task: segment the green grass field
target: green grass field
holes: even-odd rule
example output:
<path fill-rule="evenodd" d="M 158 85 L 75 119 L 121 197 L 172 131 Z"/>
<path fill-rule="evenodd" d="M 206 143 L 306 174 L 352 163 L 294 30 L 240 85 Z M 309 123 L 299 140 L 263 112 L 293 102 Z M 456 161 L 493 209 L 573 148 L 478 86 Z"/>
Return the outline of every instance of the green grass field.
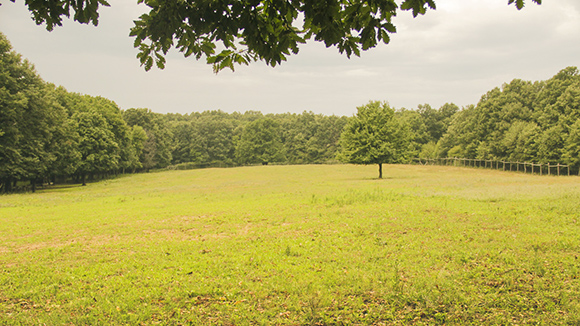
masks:
<path fill-rule="evenodd" d="M 319 165 L 315 166 L 270 166 L 162 172 L 127 176 L 82 187 L 54 188 L 30 194 L 0 195 L 0 325 L 456 325 L 580 325 L 580 177 L 548 177 L 468 168 L 392 165 L 384 166 L 385 179 L 376 180 L 377 166 Z"/>

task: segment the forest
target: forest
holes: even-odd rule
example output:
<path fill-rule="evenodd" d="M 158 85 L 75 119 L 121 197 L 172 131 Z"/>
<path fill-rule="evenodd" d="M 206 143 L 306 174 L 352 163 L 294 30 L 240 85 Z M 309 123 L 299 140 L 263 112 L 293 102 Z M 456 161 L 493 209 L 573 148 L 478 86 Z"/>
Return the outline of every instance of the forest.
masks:
<path fill-rule="evenodd" d="M 353 117 L 327 116 L 306 111 L 302 113 L 266 114 L 254 111 L 228 113 L 221 111 L 159 114 L 145 108 L 121 109 L 112 99 L 69 92 L 63 87 L 44 81 L 35 70 L 33 65 L 14 51 L 6 37 L 0 33 L 0 192 L 34 191 L 37 185 L 74 182 L 84 184 L 88 181 L 123 173 L 133 173 L 165 168 L 179 169 L 277 163 L 282 164 L 318 164 L 340 162 L 341 158 L 341 135 Z M 568 164 L 577 171 L 580 166 L 580 76 L 577 67 L 567 67 L 548 80 L 534 82 L 517 79 L 488 91 L 477 104 L 460 108 L 450 102 L 436 109 L 425 103 L 414 109 L 391 109 L 399 127 L 396 136 L 405 138 L 406 150 L 395 162 L 405 163 L 414 158 L 433 158 L 452 157 Z M 377 105 L 370 101 L 366 106 Z"/>

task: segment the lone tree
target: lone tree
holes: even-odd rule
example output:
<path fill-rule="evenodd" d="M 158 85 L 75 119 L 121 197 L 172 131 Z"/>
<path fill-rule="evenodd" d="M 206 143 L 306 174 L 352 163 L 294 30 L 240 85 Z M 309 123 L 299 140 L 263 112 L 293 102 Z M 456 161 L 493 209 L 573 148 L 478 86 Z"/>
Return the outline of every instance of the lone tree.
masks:
<path fill-rule="evenodd" d="M 428 8 L 436 9 L 435 0 L 257 0 L 136 0 L 150 7 L 150 11 L 134 21 L 135 25 L 131 30 L 131 36 L 135 37 L 134 45 L 140 51 L 137 56 L 147 71 L 155 64 L 162 69 L 165 65 L 165 56 L 171 48 L 175 47 L 187 57 L 192 55 L 197 59 L 205 57 L 208 64 L 212 64 L 216 72 L 225 68 L 234 69 L 234 64 L 247 64 L 260 60 L 273 67 L 286 60 L 288 55 L 299 53 L 299 45 L 310 39 L 324 43 L 328 47 L 336 47 L 341 54 L 360 56 L 360 51 L 375 47 L 380 42 L 389 43 L 389 34 L 397 32 L 392 20 L 398 10 L 411 11 L 414 16 L 426 13 Z M 48 30 L 61 25 L 63 17 L 70 17 L 72 12 L 73 19 L 81 23 L 98 25 L 99 6 L 110 6 L 106 0 L 25 0 L 36 24 L 45 24 Z M 515 4 L 518 9 L 522 9 L 526 0 L 508 0 L 508 4 Z M 541 5 L 542 0 L 529 0 Z"/>
<path fill-rule="evenodd" d="M 402 163 L 407 161 L 410 150 L 410 138 L 411 134 L 408 126 L 400 123 L 396 120 L 394 110 L 386 103 L 375 101 L 357 108 L 357 114 L 349 122 L 345 127 L 339 142 L 341 147 L 341 151 L 338 156 L 343 162 L 358 164 L 378 164 L 379 168 L 379 178 L 382 178 L 382 163 Z"/>

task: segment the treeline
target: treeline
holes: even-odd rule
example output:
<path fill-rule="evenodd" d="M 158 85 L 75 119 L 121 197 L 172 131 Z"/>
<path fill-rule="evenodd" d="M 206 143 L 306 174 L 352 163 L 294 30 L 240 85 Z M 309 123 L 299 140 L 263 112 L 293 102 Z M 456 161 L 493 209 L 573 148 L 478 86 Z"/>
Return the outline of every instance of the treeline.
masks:
<path fill-rule="evenodd" d="M 580 75 L 576 67 L 569 67 L 562 70 L 549 80 L 533 82 L 516 79 L 490 91 L 481 98 L 477 105 L 470 105 L 461 109 L 452 103 L 448 103 L 436 109 L 425 103 L 414 110 L 396 109 L 395 118 L 400 126 L 408 132 L 409 148 L 405 155 L 407 161 L 414 157 L 425 158 L 441 158 L 452 157 L 483 160 L 569 164 L 576 172 L 580 167 Z M 340 136 L 351 117 L 322 116 L 307 111 L 301 114 L 264 114 L 253 111 L 229 114 L 219 111 L 185 114 L 157 114 L 145 109 L 130 109 L 123 112 L 123 118 L 131 128 L 141 126 L 147 134 L 147 139 L 140 162 L 143 168 L 159 168 L 177 164 L 195 166 L 224 166 L 277 162 L 293 164 L 316 163 L 326 163 L 336 161 L 340 149 L 339 142 Z"/>
<path fill-rule="evenodd" d="M 121 110 L 112 100 L 73 93 L 42 80 L 29 62 L 13 51 L 7 39 L 0 32 L 0 192 L 10 192 L 25 187 L 33 190 L 37 184 L 64 182 L 84 182 L 114 174 L 143 171 L 174 166 L 183 168 L 278 163 L 299 164 L 336 162 L 340 150 L 340 138 L 351 117 L 326 116 L 309 112 L 298 114 L 264 114 L 255 111 L 227 113 L 220 111 L 195 112 L 188 114 L 159 114 L 146 109 Z M 414 157 L 427 158 L 453 157 L 475 159 L 569 164 L 577 171 L 580 166 L 580 77 L 577 67 L 568 67 L 546 81 L 530 82 L 517 79 L 485 94 L 478 103 L 461 109 L 453 104 L 446 104 L 436 110 L 425 103 L 414 110 L 401 109 L 396 111 L 394 117 L 405 133 L 408 144 L 404 157 L 395 161 L 401 162 Z"/>
<path fill-rule="evenodd" d="M 338 140 L 348 118 L 321 115 L 310 112 L 299 114 L 263 114 L 255 111 L 228 114 L 220 111 L 210 111 L 183 115 L 154 113 L 147 109 L 130 109 L 123 112 L 112 100 L 73 93 L 42 80 L 31 64 L 14 51 L 5 36 L 0 33 L 0 192 L 11 192 L 26 188 L 33 191 L 38 184 L 72 182 L 82 183 L 115 174 L 163 168 L 173 165 L 188 164 L 192 166 L 227 166 L 279 162 L 295 164 L 312 163 L 327 163 L 335 160 Z"/>
<path fill-rule="evenodd" d="M 286 163 L 293 164 L 316 163 L 327 163 L 335 160 L 338 141 L 343 128 L 347 121 L 347 117 L 327 116 L 306 112 L 299 114 L 264 114 L 255 111 L 227 113 L 220 111 L 209 111 L 186 114 L 158 114 L 146 109 L 129 109 L 123 112 L 123 117 L 129 126 L 134 127 L 141 126 L 147 135 L 142 163 L 145 169 L 166 167 L 170 165 L 185 165 L 193 167 L 246 165 L 251 164 Z"/>
<path fill-rule="evenodd" d="M 518 162 L 557 163 L 568 164 L 577 171 L 580 166 L 580 75 L 576 67 L 569 67 L 562 70 L 549 80 L 533 82 L 516 79 L 500 88 L 493 89 L 483 96 L 477 105 L 467 107 L 453 115 L 446 131 L 438 141 L 422 147 L 421 156 L 427 158 L 457 157 L 463 158 Z"/>
<path fill-rule="evenodd" d="M 10 44 L 4 36 L 0 33 L 0 191 L 7 192 L 18 190 L 19 181 L 26 181 L 33 192 L 37 184 L 70 177 L 83 184 L 87 177 L 101 176 L 121 172 L 128 169 L 134 170 L 142 167 L 143 145 L 147 138 L 144 128 L 136 126 L 132 128 L 123 120 L 122 112 L 114 102 L 101 97 L 94 97 L 67 92 L 64 88 L 55 86 L 42 80 L 35 71 L 32 65 L 12 50 Z"/>

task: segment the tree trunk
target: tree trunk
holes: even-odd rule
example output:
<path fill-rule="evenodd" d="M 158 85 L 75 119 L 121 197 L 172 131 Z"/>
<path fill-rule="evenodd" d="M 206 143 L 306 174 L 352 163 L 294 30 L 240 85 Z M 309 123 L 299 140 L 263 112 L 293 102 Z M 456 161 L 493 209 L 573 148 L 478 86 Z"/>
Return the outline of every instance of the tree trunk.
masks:
<path fill-rule="evenodd" d="M 3 187 L 2 189 L 4 193 L 8 193 L 12 192 L 12 181 L 8 178 L 7 178 L 3 180 Z"/>
<path fill-rule="evenodd" d="M 86 186 L 86 175 L 84 172 L 82 175 L 82 186 Z"/>
<path fill-rule="evenodd" d="M 377 164 L 379 165 L 379 179 L 382 179 L 382 163 Z"/>

